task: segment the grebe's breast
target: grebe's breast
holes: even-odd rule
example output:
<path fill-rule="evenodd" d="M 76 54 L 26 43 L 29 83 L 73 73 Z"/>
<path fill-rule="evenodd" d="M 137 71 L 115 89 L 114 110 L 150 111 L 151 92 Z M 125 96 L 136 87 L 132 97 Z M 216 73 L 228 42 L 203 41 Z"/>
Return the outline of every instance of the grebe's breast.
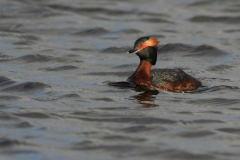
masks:
<path fill-rule="evenodd" d="M 155 70 L 151 70 L 150 74 L 151 78 L 151 85 L 155 88 L 162 90 L 180 91 L 192 89 L 195 89 L 201 86 L 202 85 L 201 82 L 189 75 L 180 69 L 153 69 Z"/>

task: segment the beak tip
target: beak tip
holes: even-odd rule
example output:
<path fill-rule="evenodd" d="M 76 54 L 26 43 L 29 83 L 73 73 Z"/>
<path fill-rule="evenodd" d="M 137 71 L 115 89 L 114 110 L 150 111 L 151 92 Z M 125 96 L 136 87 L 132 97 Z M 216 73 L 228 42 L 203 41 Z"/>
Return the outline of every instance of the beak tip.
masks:
<path fill-rule="evenodd" d="M 132 49 L 130 50 L 126 53 L 130 53 L 129 54 L 138 52 L 138 50 L 136 49 Z"/>

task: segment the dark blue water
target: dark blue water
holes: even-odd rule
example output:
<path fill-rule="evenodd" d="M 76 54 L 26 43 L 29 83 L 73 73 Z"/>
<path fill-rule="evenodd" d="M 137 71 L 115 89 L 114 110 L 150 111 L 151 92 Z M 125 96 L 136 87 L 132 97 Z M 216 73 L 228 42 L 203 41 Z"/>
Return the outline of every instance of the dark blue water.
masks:
<path fill-rule="evenodd" d="M 177 1 L 171 0 L 128 1 L 116 0 L 89 1 L 65 0 L 44 0 L 40 1 L 14 0 L 1 0 L 0 5 L 0 132 L 0 159 L 9 160 L 80 160 L 117 160 L 121 159 L 134 160 L 156 159 L 169 160 L 235 160 L 240 158 L 240 88 L 239 84 L 240 16 L 240 1 L 236 0 L 181 0 Z M 189 93 L 176 93 L 164 91 L 158 91 L 147 88 L 141 88 L 123 82 L 131 75 L 138 65 L 139 61 L 138 56 L 126 53 L 133 45 L 136 39 L 143 36 L 155 36 L 160 42 L 157 65 L 152 68 L 179 68 L 203 82 L 204 87 Z"/>

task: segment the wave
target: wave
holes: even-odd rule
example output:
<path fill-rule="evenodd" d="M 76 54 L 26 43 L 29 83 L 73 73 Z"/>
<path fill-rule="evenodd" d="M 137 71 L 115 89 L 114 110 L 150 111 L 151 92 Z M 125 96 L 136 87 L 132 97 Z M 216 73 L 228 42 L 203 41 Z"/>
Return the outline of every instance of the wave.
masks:
<path fill-rule="evenodd" d="M 216 17 L 218 16 L 214 17 L 210 16 L 198 15 L 200 16 L 195 16 L 189 19 L 190 22 L 201 23 L 217 23 L 238 24 L 240 23 L 240 16 L 234 16 L 236 17 L 230 16 L 220 16 Z"/>

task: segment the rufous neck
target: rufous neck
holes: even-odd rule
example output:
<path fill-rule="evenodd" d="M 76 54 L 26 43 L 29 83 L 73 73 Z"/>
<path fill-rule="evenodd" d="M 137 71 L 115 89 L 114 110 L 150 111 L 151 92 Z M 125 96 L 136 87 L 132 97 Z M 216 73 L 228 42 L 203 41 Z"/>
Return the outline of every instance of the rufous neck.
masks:
<path fill-rule="evenodd" d="M 135 72 L 136 73 L 144 73 L 149 75 L 150 77 L 150 72 L 152 65 L 151 63 L 145 60 L 141 60 L 141 61 L 138 67 Z"/>
<path fill-rule="evenodd" d="M 142 60 L 139 65 L 135 72 L 128 78 L 128 81 L 136 84 L 141 85 L 149 86 L 150 84 L 150 74 L 151 66 L 152 66 L 150 62 L 143 60 Z"/>

